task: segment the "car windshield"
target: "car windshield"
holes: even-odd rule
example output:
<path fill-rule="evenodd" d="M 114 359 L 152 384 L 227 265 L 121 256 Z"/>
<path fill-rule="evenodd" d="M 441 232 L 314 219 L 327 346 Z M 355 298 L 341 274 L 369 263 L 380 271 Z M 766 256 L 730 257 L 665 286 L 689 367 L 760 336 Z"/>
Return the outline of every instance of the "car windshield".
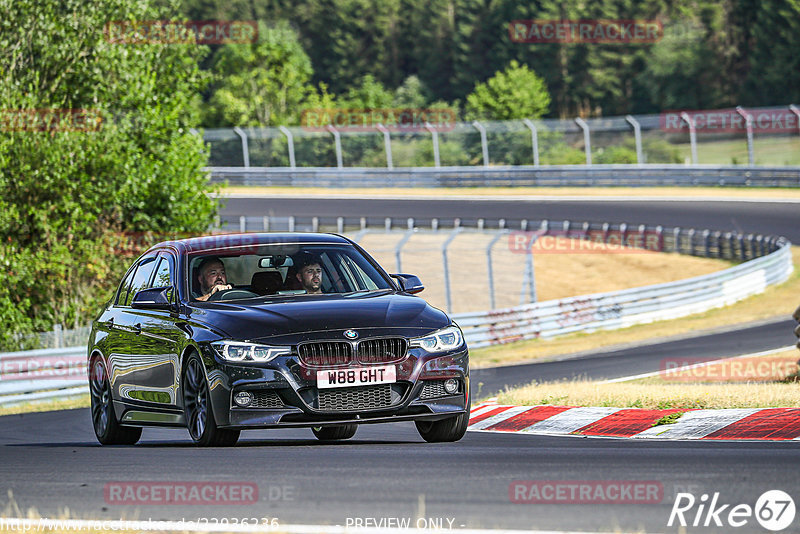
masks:
<path fill-rule="evenodd" d="M 193 300 L 234 300 L 266 296 L 301 297 L 318 294 L 342 294 L 392 289 L 391 285 L 373 264 L 356 249 L 348 245 L 253 245 L 214 251 L 204 251 L 189 255 L 190 291 Z"/>

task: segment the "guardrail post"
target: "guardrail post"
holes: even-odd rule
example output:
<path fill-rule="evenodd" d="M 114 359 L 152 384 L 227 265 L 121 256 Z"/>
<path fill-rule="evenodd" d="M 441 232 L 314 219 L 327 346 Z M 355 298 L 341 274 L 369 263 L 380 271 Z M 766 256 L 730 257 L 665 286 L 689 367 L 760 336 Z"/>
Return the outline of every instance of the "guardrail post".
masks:
<path fill-rule="evenodd" d="M 711 234 L 710 230 L 706 229 L 703 231 L 704 253 L 704 257 L 710 257 L 710 234 Z"/>
<path fill-rule="evenodd" d="M 245 233 L 247 224 L 246 223 L 246 217 L 244 216 L 240 216 L 239 219 L 239 230 L 241 233 Z"/>
<path fill-rule="evenodd" d="M 386 217 L 384 221 L 385 225 L 385 230 L 388 234 L 391 230 L 392 224 L 392 220 L 390 217 Z"/>
<path fill-rule="evenodd" d="M 334 138 L 337 164 L 337 168 L 342 168 L 343 166 L 342 150 L 340 134 L 336 128 L 331 125 L 327 125 L 326 129 L 333 134 Z"/>
<path fill-rule="evenodd" d="M 692 163 L 693 164 L 697 164 L 698 160 L 697 154 L 696 131 L 695 122 L 685 111 L 680 114 L 681 119 L 686 122 L 689 128 Z"/>
<path fill-rule="evenodd" d="M 498 228 L 502 230 L 505 229 L 506 224 L 506 220 L 503 218 L 502 218 L 498 220 Z"/>
<path fill-rule="evenodd" d="M 391 144 L 390 132 L 384 125 L 379 123 L 376 127 L 383 135 L 385 152 L 387 165 L 387 169 L 393 169 L 393 162 Z"/>
<path fill-rule="evenodd" d="M 627 223 L 622 223 L 619 225 L 620 237 L 620 246 L 625 246 L 627 242 L 627 227 L 628 227 Z"/>
<path fill-rule="evenodd" d="M 714 238 L 716 242 L 716 258 L 719 259 L 724 257 L 723 248 L 723 235 L 721 231 L 714 231 Z"/>
<path fill-rule="evenodd" d="M 746 111 L 743 107 L 737 105 L 736 109 L 737 113 L 745 119 L 746 129 L 747 135 L 748 157 L 748 161 L 750 166 L 754 165 L 753 131 L 753 122 L 752 115 Z"/>
<path fill-rule="evenodd" d="M 664 251 L 664 247 L 663 228 L 661 225 L 657 225 L 655 230 L 658 241 L 658 252 L 662 252 Z"/>
<path fill-rule="evenodd" d="M 472 125 L 478 130 L 480 134 L 482 151 L 483 163 L 484 167 L 489 167 L 488 143 L 487 138 L 486 131 L 483 125 L 476 120 L 472 122 Z"/>
<path fill-rule="evenodd" d="M 360 221 L 360 228 L 361 230 L 365 230 L 367 227 L 367 218 L 365 217 L 361 217 L 359 223 Z"/>
<path fill-rule="evenodd" d="M 626 115 L 625 119 L 632 126 L 634 130 L 635 142 L 637 158 L 637 164 L 642 165 L 644 162 L 641 138 L 641 128 L 639 122 L 631 115 Z"/>
<path fill-rule="evenodd" d="M 526 219 L 522 219 L 520 223 L 520 227 L 521 231 L 527 231 L 528 224 L 528 220 Z"/>
<path fill-rule="evenodd" d="M 312 232 L 318 232 L 319 226 L 319 218 L 315 216 L 316 217 L 312 217 Z"/>
<path fill-rule="evenodd" d="M 494 279 L 492 257 L 492 250 L 497 241 L 506 234 L 504 231 L 498 231 L 487 246 L 486 250 L 487 262 L 487 270 L 490 306 L 490 310 L 496 309 L 496 305 L 494 283 Z"/>
<path fill-rule="evenodd" d="M 534 166 L 540 166 L 539 157 L 538 132 L 536 127 L 532 121 L 526 118 L 527 119 L 523 119 L 523 123 L 530 129 L 531 133 L 531 139 L 533 155 L 533 162 Z"/>
<path fill-rule="evenodd" d="M 603 243 L 607 243 L 609 234 L 610 224 L 606 222 L 602 224 L 602 239 Z"/>
<path fill-rule="evenodd" d="M 289 232 L 293 232 L 295 231 L 296 221 L 295 216 L 289 216 L 288 223 L 289 228 Z"/>
<path fill-rule="evenodd" d="M 344 218 L 342 217 L 337 217 L 337 233 L 339 234 L 343 234 L 344 232 Z"/>
<path fill-rule="evenodd" d="M 262 221 L 262 228 L 264 232 L 269 232 L 270 224 L 270 217 L 268 216 L 263 216 Z"/>
<path fill-rule="evenodd" d="M 233 128 L 233 131 L 240 137 L 241 141 L 244 167 L 250 167 L 249 153 L 248 140 L 246 133 L 238 126 Z"/>
<path fill-rule="evenodd" d="M 590 133 L 588 124 L 580 117 L 573 119 L 583 131 L 585 147 L 586 163 L 588 165 L 592 165 L 592 161 L 590 139 Z"/>
<path fill-rule="evenodd" d="M 424 127 L 432 134 L 432 138 L 434 161 L 434 167 L 439 169 L 440 165 L 440 157 L 438 137 L 438 132 L 430 123 L 426 122 Z"/>
<path fill-rule="evenodd" d="M 414 231 L 413 228 L 410 228 L 398 243 L 395 248 L 395 255 L 397 271 L 399 273 L 403 272 L 402 266 L 401 255 L 402 249 L 404 246 L 413 235 Z"/>
<path fill-rule="evenodd" d="M 432 218 L 431 221 L 431 229 L 433 232 L 437 232 L 438 230 L 439 223 L 438 218 Z"/>
<path fill-rule="evenodd" d="M 477 221 L 477 229 L 480 231 L 484 231 L 485 221 L 483 218 L 479 218 Z"/>
<path fill-rule="evenodd" d="M 415 219 L 410 217 L 410 218 L 407 219 L 407 229 L 409 230 L 413 230 L 415 225 Z"/>
<path fill-rule="evenodd" d="M 763 235 L 759 234 L 756 238 L 758 255 L 760 257 L 765 255 L 765 248 L 764 239 Z"/>
<path fill-rule="evenodd" d="M 290 166 L 293 169 L 297 168 L 296 167 L 295 152 L 293 139 L 293 135 L 289 129 L 284 126 L 279 126 L 279 130 L 284 134 L 287 140 L 287 144 L 288 154 Z"/>
<path fill-rule="evenodd" d="M 446 305 L 448 313 L 452 312 L 451 292 L 447 252 L 449 245 L 462 230 L 462 227 L 456 227 L 445 241 L 441 247 L 443 263 L 443 268 L 445 287 Z"/>

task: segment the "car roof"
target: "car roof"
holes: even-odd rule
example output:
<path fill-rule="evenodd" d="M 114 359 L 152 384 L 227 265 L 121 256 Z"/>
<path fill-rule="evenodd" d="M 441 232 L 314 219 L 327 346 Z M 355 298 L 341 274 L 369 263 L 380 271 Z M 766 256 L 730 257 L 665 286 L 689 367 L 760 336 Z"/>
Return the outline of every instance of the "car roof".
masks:
<path fill-rule="evenodd" d="M 311 233 L 293 232 L 295 233 L 254 233 L 220 234 L 162 242 L 152 247 L 151 250 L 167 247 L 172 247 L 183 253 L 192 253 L 237 247 L 270 244 L 340 244 L 351 245 L 350 241 L 343 237 L 335 234 Z"/>

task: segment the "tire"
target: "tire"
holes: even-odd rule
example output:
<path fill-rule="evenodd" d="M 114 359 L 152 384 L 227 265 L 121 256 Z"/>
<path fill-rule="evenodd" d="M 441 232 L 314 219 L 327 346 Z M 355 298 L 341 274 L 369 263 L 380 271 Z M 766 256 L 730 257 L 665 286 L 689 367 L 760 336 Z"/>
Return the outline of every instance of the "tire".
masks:
<path fill-rule="evenodd" d="M 314 434 L 319 440 L 324 441 L 343 440 L 351 438 L 355 435 L 358 425 L 356 424 L 344 424 L 346 425 L 341 425 L 318 427 L 311 427 Z"/>
<path fill-rule="evenodd" d="M 465 413 L 450 418 L 434 421 L 416 421 L 415 424 L 419 433 L 424 440 L 431 443 L 438 442 L 454 442 L 459 440 L 465 435 L 469 420 L 469 413 Z"/>
<path fill-rule="evenodd" d="M 99 442 L 104 445 L 133 445 L 141 438 L 142 427 L 129 427 L 120 425 L 116 418 L 108 375 L 104 361 L 101 357 L 96 357 L 91 360 L 89 382 L 91 414 L 94 431 Z"/>
<path fill-rule="evenodd" d="M 238 440 L 240 434 L 240 430 L 220 429 L 216 424 L 210 399 L 209 389 L 203 368 L 203 364 L 198 355 L 193 353 L 188 357 L 181 380 L 184 405 L 184 413 L 189 433 L 195 445 L 205 447 L 211 447 L 215 446 L 224 447 L 234 446 Z"/>
<path fill-rule="evenodd" d="M 441 442 L 452 442 L 459 441 L 465 434 L 469 423 L 470 413 L 471 385 L 465 398 L 466 411 L 462 414 L 444 419 L 433 421 L 415 421 L 416 427 L 420 435 L 425 441 L 430 443 Z"/>

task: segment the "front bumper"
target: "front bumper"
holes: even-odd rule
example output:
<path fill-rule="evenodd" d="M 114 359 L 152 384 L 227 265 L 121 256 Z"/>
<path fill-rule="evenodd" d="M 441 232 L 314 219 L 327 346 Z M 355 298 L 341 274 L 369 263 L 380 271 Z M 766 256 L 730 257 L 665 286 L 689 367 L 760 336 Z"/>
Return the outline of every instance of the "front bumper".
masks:
<path fill-rule="evenodd" d="M 339 424 L 363 424 L 410 420 L 435 420 L 465 413 L 468 409 L 469 383 L 468 350 L 464 348 L 444 355 L 424 355 L 421 349 L 410 351 L 405 359 L 397 364 L 397 382 L 391 385 L 391 401 L 383 405 L 356 406 L 339 405 L 334 409 L 320 409 L 315 370 L 302 367 L 294 356 L 280 359 L 259 366 L 234 365 L 220 360 L 210 348 L 205 355 L 215 421 L 219 427 L 239 429 L 259 429 L 281 427 L 306 427 Z M 233 395 L 241 391 L 249 391 L 255 395 L 270 399 L 268 407 L 239 407 L 233 401 Z M 456 394 L 448 395 L 435 385 L 448 378 L 459 379 L 459 389 Z M 337 388 L 337 392 L 359 393 L 357 387 Z M 439 392 L 431 396 L 432 389 Z M 367 389 L 375 386 L 360 386 Z"/>

